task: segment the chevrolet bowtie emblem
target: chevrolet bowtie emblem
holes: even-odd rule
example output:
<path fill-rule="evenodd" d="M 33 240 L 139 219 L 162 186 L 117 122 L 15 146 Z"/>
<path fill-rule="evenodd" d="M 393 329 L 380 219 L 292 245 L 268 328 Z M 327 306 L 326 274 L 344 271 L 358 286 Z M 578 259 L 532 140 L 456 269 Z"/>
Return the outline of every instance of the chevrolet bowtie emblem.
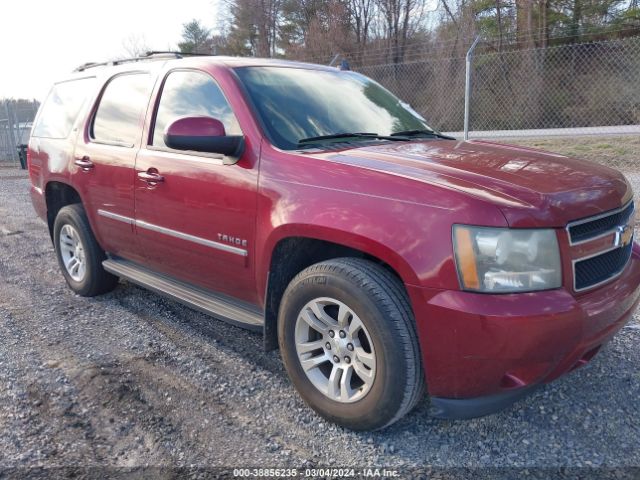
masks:
<path fill-rule="evenodd" d="M 631 240 L 633 236 L 633 228 L 629 225 L 624 225 L 616 227 L 614 239 L 614 247 L 622 247 L 627 245 Z"/>

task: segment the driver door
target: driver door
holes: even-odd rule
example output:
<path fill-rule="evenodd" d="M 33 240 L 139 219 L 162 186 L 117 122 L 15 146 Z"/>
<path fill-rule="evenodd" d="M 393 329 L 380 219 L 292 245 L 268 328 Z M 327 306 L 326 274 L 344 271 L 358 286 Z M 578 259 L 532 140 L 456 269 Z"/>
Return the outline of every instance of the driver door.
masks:
<path fill-rule="evenodd" d="M 220 87 L 210 74 L 203 70 L 171 70 L 165 77 L 159 94 L 148 143 L 142 147 L 136 159 L 135 170 L 135 204 L 136 234 L 148 266 L 153 270 L 207 289 L 223 293 L 251 302 L 255 301 L 253 279 L 253 250 L 255 231 L 257 183 L 257 161 L 248 147 L 235 165 L 224 165 L 218 156 L 190 151 L 180 151 L 169 148 L 164 141 L 164 132 L 167 126 L 178 118 L 204 116 L 221 120 L 228 135 L 242 135 L 238 122 Z"/>

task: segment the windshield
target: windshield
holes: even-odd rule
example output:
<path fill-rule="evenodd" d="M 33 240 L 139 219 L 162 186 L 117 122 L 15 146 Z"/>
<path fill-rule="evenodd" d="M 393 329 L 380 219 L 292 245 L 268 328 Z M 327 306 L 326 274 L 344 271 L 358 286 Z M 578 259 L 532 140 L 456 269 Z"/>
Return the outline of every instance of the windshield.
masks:
<path fill-rule="evenodd" d="M 243 67 L 235 70 L 244 85 L 273 143 L 281 149 L 296 149 L 301 147 L 300 140 L 346 133 L 374 133 L 378 135 L 388 135 L 398 132 L 414 130 L 430 130 L 424 120 L 406 104 L 371 79 L 354 72 L 334 71 L 279 67 Z M 368 140 L 372 138 L 362 136 L 351 140 Z"/>

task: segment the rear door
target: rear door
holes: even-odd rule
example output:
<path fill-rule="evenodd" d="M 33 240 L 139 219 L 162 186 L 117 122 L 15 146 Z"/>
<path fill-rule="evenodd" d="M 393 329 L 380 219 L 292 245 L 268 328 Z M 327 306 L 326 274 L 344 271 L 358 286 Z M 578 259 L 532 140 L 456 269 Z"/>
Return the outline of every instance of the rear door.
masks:
<path fill-rule="evenodd" d="M 201 153 L 172 150 L 164 142 L 163 135 L 165 128 L 173 121 L 182 117 L 205 116 L 221 120 L 228 135 L 243 135 L 237 120 L 219 85 L 208 72 L 190 69 L 178 69 L 169 72 L 164 78 L 153 115 L 150 135 L 138 155 L 136 162 L 136 174 L 142 178 L 146 172 L 163 176 L 163 182 L 151 183 L 136 177 L 135 199 L 136 229 L 139 243 L 146 256 L 146 263 L 153 269 L 199 286 L 251 302 L 256 302 L 255 281 L 253 277 L 253 250 L 255 230 L 257 174 L 257 159 L 252 148 L 247 148 L 238 162 L 233 165 L 224 165 L 218 156 Z"/>
<path fill-rule="evenodd" d="M 135 158 L 140 146 L 144 117 L 152 87 L 152 76 L 147 72 L 128 72 L 114 75 L 105 85 L 94 108 L 90 114 L 86 129 L 78 140 L 75 152 L 73 182 L 79 189 L 91 217 L 95 233 L 103 248 L 110 253 L 133 260 L 143 260 L 137 245 L 134 228 L 134 172 Z"/>

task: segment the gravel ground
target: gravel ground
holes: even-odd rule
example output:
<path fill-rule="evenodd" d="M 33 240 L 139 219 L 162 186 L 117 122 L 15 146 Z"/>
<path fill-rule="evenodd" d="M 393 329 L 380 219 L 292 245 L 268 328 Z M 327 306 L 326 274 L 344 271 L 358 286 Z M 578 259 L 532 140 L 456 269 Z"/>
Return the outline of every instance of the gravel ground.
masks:
<path fill-rule="evenodd" d="M 132 467 L 146 466 L 219 467 L 391 466 L 399 469 L 453 467 L 640 467 L 640 326 L 635 318 L 589 365 L 536 392 L 507 411 L 480 419 L 464 421 L 441 421 L 428 417 L 428 400 L 424 400 L 411 414 L 381 433 L 354 433 L 326 423 L 305 406 L 288 381 L 277 352 L 263 353 L 261 336 L 233 327 L 124 282 L 112 293 L 92 299 L 78 297 L 68 289 L 58 269 L 45 224 L 34 214 L 28 194 L 28 180 L 23 172 L 0 168 L 0 476 L 14 468 L 89 466 Z M 640 175 L 630 175 L 640 192 Z"/>

